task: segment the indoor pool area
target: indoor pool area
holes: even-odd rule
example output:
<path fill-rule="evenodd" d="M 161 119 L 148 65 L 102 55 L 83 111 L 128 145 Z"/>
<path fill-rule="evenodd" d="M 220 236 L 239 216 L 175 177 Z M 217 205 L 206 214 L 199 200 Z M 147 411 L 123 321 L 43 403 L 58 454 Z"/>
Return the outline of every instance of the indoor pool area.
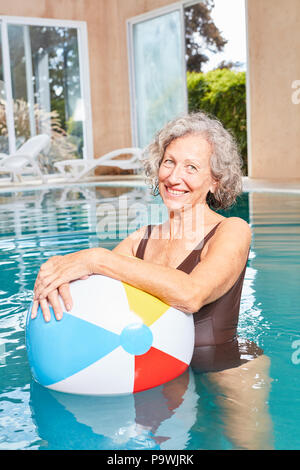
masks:
<path fill-rule="evenodd" d="M 67 394 L 44 388 L 33 380 L 26 351 L 25 335 L 26 315 L 32 300 L 34 283 L 41 264 L 51 257 L 98 246 L 110 249 L 141 225 L 161 223 L 165 215 L 160 199 L 151 195 L 148 188 L 142 184 L 129 183 L 124 185 L 97 183 L 78 186 L 32 189 L 0 193 L 0 201 L 0 450 L 225 450 L 250 449 L 299 450 L 300 380 L 300 318 L 299 313 L 300 259 L 300 194 L 285 192 L 244 192 L 233 207 L 222 215 L 241 217 L 249 223 L 252 231 L 252 243 L 243 288 L 238 329 L 239 338 L 250 340 L 263 349 L 264 354 L 240 367 L 213 373 L 196 373 L 190 368 L 177 378 L 163 385 L 134 394 L 114 396 L 92 396 Z"/>

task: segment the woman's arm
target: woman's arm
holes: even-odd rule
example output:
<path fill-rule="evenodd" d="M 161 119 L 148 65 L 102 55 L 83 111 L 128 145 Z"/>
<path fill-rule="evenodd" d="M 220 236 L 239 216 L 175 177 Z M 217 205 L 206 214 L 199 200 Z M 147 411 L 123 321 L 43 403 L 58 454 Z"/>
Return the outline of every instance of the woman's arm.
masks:
<path fill-rule="evenodd" d="M 31 317 L 32 319 L 36 317 L 40 305 L 45 321 L 50 321 L 51 315 L 49 306 L 51 306 L 53 310 L 56 319 L 59 320 L 63 317 L 63 312 L 59 297 L 62 299 L 65 309 L 68 311 L 72 309 L 73 303 L 70 291 L 70 282 L 67 282 L 52 291 L 48 293 L 47 297 L 40 300 L 34 300 L 31 311 Z M 141 239 L 144 235 L 146 227 L 143 227 L 131 234 L 125 239 L 120 242 L 112 251 L 128 256 L 133 256 Z M 39 275 L 36 281 L 34 289 L 36 294 L 41 273 Z M 79 279 L 84 279 L 88 277 L 87 274 Z M 44 271 L 43 275 L 45 275 Z"/>
<path fill-rule="evenodd" d="M 59 257 L 51 258 L 40 272 L 35 294 L 39 299 L 43 299 L 54 289 L 60 285 L 87 274 L 102 274 L 127 283 L 159 298 L 166 303 L 187 313 L 193 313 L 198 310 L 204 305 L 217 299 L 229 290 L 236 281 L 243 269 L 247 259 L 251 238 L 250 226 L 240 218 L 230 218 L 224 220 L 218 228 L 204 257 L 191 273 L 187 274 L 177 269 L 138 259 L 133 257 L 133 240 L 127 240 L 128 246 L 124 244 L 112 252 L 102 248 L 95 248 Z"/>
<path fill-rule="evenodd" d="M 242 271 L 247 261 L 251 239 L 251 231 L 249 226 L 244 220 L 237 218 L 230 218 L 224 220 L 217 230 L 212 240 L 205 255 L 191 273 L 187 274 L 177 269 L 133 258 L 128 258 L 117 253 L 111 253 L 112 256 L 106 256 L 105 252 L 95 260 L 94 268 L 96 272 L 125 282 L 149 293 L 159 298 L 166 303 L 187 313 L 193 313 L 197 311 L 204 305 L 216 300 L 227 292 L 235 283 Z"/>

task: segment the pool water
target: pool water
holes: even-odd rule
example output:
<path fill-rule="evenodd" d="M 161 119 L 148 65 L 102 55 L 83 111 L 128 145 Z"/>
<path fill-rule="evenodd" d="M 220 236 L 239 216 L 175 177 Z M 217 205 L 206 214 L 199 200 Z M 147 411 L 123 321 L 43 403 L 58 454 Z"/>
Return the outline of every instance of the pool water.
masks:
<path fill-rule="evenodd" d="M 24 331 L 26 312 L 31 301 L 34 283 L 40 264 L 52 256 L 91 247 L 100 246 L 110 249 L 140 224 L 160 222 L 165 215 L 159 200 L 152 197 L 145 187 L 119 187 L 95 185 L 51 190 L 4 193 L 0 195 L 0 404 L 0 449 L 115 449 L 265 449 L 299 449 L 300 375 L 300 327 L 299 306 L 300 266 L 300 195 L 271 193 L 245 193 L 228 215 L 238 215 L 250 223 L 253 235 L 251 250 L 246 272 L 240 311 L 239 336 L 253 341 L 264 350 L 264 355 L 242 367 L 213 374 L 194 374 L 190 369 L 180 377 L 160 387 L 133 395 L 108 397 L 75 396 L 51 391 L 40 386 L 32 380 L 26 352 Z"/>

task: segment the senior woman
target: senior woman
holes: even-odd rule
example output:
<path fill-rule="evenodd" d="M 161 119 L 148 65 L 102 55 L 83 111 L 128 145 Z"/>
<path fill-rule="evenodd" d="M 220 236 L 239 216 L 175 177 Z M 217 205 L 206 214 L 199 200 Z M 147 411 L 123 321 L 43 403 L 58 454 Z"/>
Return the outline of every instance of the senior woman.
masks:
<path fill-rule="evenodd" d="M 157 297 L 166 303 L 188 314 L 193 314 L 195 323 L 195 344 L 192 366 L 201 371 L 215 371 L 238 366 L 251 357 L 255 357 L 263 353 L 252 342 L 239 342 L 236 335 L 242 286 L 251 242 L 251 232 L 248 224 L 242 218 L 222 216 L 215 210 L 231 206 L 241 190 L 241 161 L 235 141 L 219 121 L 201 112 L 182 116 L 166 124 L 144 152 L 145 173 L 154 188 L 160 195 L 168 211 L 168 220 L 161 225 L 142 227 L 122 241 L 112 251 L 99 247 L 54 257 L 42 265 L 35 284 L 32 314 L 33 319 L 40 304 L 46 321 L 50 321 L 49 301 L 58 320 L 63 316 L 57 294 L 62 296 L 67 310 L 71 308 L 72 301 L 69 291 L 69 282 L 93 274 L 102 274 L 127 283 Z"/>

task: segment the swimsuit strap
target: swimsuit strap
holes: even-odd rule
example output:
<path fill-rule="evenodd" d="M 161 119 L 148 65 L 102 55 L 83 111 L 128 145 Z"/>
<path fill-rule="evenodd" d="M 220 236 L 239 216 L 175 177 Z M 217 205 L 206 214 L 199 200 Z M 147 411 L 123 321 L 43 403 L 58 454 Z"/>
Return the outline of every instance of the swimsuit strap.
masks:
<path fill-rule="evenodd" d="M 145 250 L 152 231 L 153 227 L 152 225 L 148 225 L 144 235 L 140 242 L 136 252 L 136 254 L 135 256 L 141 259 L 143 259 Z"/>
<path fill-rule="evenodd" d="M 219 222 L 219 223 L 215 225 L 211 231 L 209 232 L 208 233 L 195 248 L 193 251 L 202 251 L 202 250 L 207 242 L 214 234 L 217 228 L 220 224 L 222 221 Z"/>
<path fill-rule="evenodd" d="M 200 262 L 200 256 L 203 249 L 208 240 L 213 236 L 218 226 L 220 225 L 221 221 L 220 222 L 213 227 L 213 228 L 201 241 L 189 254 L 180 264 L 180 265 L 176 268 L 188 273 L 192 271 L 195 266 Z"/>
<path fill-rule="evenodd" d="M 153 225 L 148 225 L 145 231 L 145 233 L 143 237 L 140 242 L 136 252 L 136 257 L 143 259 L 144 257 L 145 250 L 153 228 Z M 180 266 L 191 256 L 195 253 L 199 256 L 204 246 L 208 240 L 212 237 L 221 222 L 221 220 L 204 238 L 180 265 Z"/>

